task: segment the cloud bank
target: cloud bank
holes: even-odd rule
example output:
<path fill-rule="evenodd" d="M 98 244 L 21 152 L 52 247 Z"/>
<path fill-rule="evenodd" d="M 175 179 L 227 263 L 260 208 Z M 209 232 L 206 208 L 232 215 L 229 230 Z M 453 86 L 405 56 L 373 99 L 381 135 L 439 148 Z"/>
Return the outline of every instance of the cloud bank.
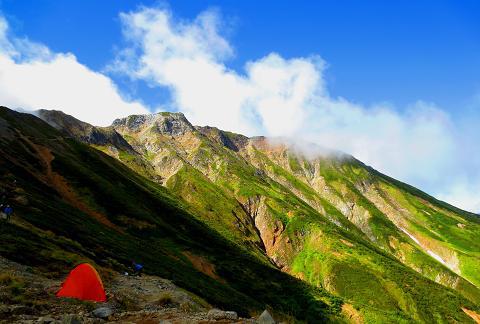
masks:
<path fill-rule="evenodd" d="M 171 96 L 170 109 L 181 111 L 195 124 L 216 126 L 220 128 L 250 135 L 282 136 L 312 142 L 328 148 L 347 152 L 382 172 L 418 187 L 461 208 L 476 212 L 480 211 L 480 154 L 476 139 L 480 138 L 477 112 L 459 121 L 453 119 L 433 103 L 419 101 L 401 109 L 382 103 L 368 107 L 329 94 L 324 75 L 327 64 L 317 55 L 292 58 L 286 58 L 275 52 L 245 63 L 243 71 L 236 71 L 228 67 L 229 60 L 235 56 L 235 49 L 222 32 L 226 26 L 217 11 L 206 10 L 190 21 L 177 19 L 168 9 L 140 7 L 137 11 L 120 14 L 126 44 L 107 68 L 108 73 L 94 71 L 78 61 L 73 53 L 54 53 L 44 45 L 10 35 L 6 20 L 0 16 L 0 104 L 14 108 L 33 109 L 57 109 L 96 125 L 108 125 L 116 118 L 132 114 L 149 113 L 150 109 L 138 100 L 127 100 L 112 80 L 116 73 L 147 82 L 155 92 L 155 87 L 169 89 Z M 475 107 L 480 107 L 480 98 Z"/>
<path fill-rule="evenodd" d="M 113 119 L 127 115 L 145 113 L 150 112 L 140 103 L 123 99 L 115 85 L 110 78 L 98 72 L 93 71 L 77 61 L 76 57 L 70 53 L 53 53 L 44 45 L 32 42 L 27 39 L 20 39 L 8 35 L 8 25 L 5 19 L 0 16 L 0 104 L 12 108 L 21 108 L 26 110 L 45 109 L 54 109 L 61 110 L 82 120 L 98 125 L 110 125 Z"/>
<path fill-rule="evenodd" d="M 134 12 L 120 14 L 127 46 L 118 55 L 112 66 L 115 71 L 129 76 L 135 80 L 144 80 L 154 87 L 166 87 L 171 90 L 173 108 L 183 112 L 194 124 L 216 126 L 220 128 L 247 134 L 261 134 L 299 138 L 349 153 L 380 171 L 419 187 L 462 208 L 473 211 L 480 211 L 479 185 L 480 181 L 479 163 L 474 163 L 462 154 L 462 128 L 454 124 L 449 116 L 435 104 L 419 101 L 401 110 L 386 104 L 365 107 L 340 97 L 334 98 L 329 93 L 323 77 L 326 64 L 319 56 L 300 57 L 287 59 L 273 52 L 261 58 L 247 62 L 242 73 L 228 68 L 228 61 L 234 54 L 233 47 L 221 33 L 224 22 L 216 11 L 205 11 L 190 21 L 176 19 L 168 9 L 150 8 L 143 7 Z M 473 153 L 477 158 L 480 154 L 477 148 Z"/>

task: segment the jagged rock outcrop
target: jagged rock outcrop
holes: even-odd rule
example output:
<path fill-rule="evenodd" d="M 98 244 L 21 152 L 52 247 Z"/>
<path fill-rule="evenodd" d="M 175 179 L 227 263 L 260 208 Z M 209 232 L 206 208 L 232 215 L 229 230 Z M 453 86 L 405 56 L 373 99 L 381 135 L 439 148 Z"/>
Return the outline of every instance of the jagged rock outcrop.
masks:
<path fill-rule="evenodd" d="M 119 128 L 133 132 L 138 132 L 149 128 L 150 131 L 165 135 L 178 136 L 194 130 L 194 128 L 182 113 L 164 113 L 159 113 L 148 115 L 134 115 L 124 118 L 115 120 L 112 125 L 115 129 Z"/>

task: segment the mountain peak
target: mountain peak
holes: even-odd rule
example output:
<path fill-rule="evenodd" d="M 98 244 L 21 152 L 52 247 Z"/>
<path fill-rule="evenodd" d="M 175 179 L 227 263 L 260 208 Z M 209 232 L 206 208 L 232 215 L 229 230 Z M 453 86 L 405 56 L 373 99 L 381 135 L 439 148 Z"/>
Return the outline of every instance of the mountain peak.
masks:
<path fill-rule="evenodd" d="M 46 122 L 51 126 L 71 137 L 75 138 L 85 143 L 99 145 L 105 145 L 109 144 L 127 151 L 133 151 L 133 148 L 125 141 L 121 135 L 117 133 L 113 127 L 98 127 L 79 120 L 72 116 L 57 110 L 47 110 L 41 109 L 34 112 L 38 117 Z"/>
<path fill-rule="evenodd" d="M 180 135 L 195 130 L 193 126 L 186 118 L 183 113 L 163 112 L 158 113 L 142 115 L 133 115 L 123 118 L 115 120 L 111 125 L 115 128 L 126 128 L 130 131 L 138 132 L 148 128 L 152 128 L 157 132 L 166 135 L 173 135 L 171 136 Z"/>
<path fill-rule="evenodd" d="M 93 128 L 93 126 L 85 122 L 79 120 L 74 117 L 63 112 L 58 110 L 49 110 L 41 109 L 34 112 L 38 117 L 45 121 L 53 127 L 60 130 L 69 129 L 75 128 L 75 129 L 84 131 L 87 129 Z"/>

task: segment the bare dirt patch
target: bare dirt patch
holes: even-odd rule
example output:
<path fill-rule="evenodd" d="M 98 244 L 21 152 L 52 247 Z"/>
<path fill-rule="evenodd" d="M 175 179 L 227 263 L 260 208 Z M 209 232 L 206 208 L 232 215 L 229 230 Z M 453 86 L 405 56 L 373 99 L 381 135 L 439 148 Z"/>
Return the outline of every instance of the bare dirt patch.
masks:
<path fill-rule="evenodd" d="M 462 308 L 463 311 L 475 321 L 475 323 L 480 324 L 480 314 L 476 313 L 475 311 L 469 310 L 465 308 Z"/>
<path fill-rule="evenodd" d="M 345 244 L 345 245 L 349 247 L 353 247 L 354 245 L 353 243 L 344 239 L 341 239 L 341 242 Z"/>
<path fill-rule="evenodd" d="M 183 252 L 183 253 L 188 259 L 191 262 L 195 269 L 216 280 L 223 283 L 226 283 L 224 279 L 223 279 L 217 275 L 215 270 L 215 266 L 204 258 L 200 256 L 197 256 L 187 251 Z"/>
<path fill-rule="evenodd" d="M 357 310 L 352 306 L 354 305 L 348 304 L 347 303 L 342 305 L 342 313 L 353 323 L 364 323 L 364 321 L 363 317 L 358 310 Z"/>
<path fill-rule="evenodd" d="M 57 191 L 60 196 L 71 205 L 87 214 L 103 224 L 119 232 L 124 232 L 121 228 L 111 222 L 106 216 L 99 212 L 94 210 L 82 201 L 70 186 L 65 178 L 59 174 L 53 171 L 51 164 L 55 157 L 49 149 L 43 146 L 34 143 L 24 136 L 21 138 L 35 151 L 38 158 L 44 166 L 44 173 L 42 176 L 43 180 Z"/>

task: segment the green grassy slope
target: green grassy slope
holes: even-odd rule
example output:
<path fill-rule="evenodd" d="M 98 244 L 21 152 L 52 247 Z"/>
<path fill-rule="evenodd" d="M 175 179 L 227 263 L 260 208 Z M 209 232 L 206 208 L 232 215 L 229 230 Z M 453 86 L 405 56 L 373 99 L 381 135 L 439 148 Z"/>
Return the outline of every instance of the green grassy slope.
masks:
<path fill-rule="evenodd" d="M 299 160 L 296 164 L 303 166 L 295 169 L 288 163 L 283 163 L 287 169 L 280 168 L 281 154 L 269 152 L 270 158 L 263 154 L 257 154 L 256 165 L 260 163 L 274 165 L 268 169 L 272 177 L 299 192 L 303 191 L 306 200 L 315 199 L 315 193 L 311 194 L 311 188 L 315 189 L 316 195 L 343 210 L 337 218 L 348 218 L 359 228 L 372 243 L 393 255 L 400 261 L 428 278 L 460 291 L 464 296 L 477 303 L 480 301 L 480 292 L 475 278 L 479 272 L 474 270 L 478 261 L 478 242 L 473 238 L 480 233 L 477 215 L 464 212 L 458 214 L 454 213 L 455 208 L 441 203 L 416 189 L 384 176 L 350 157 L 336 158 L 321 158 L 313 161 L 297 156 Z M 442 256 L 446 264 L 441 263 L 430 255 L 429 251 Z M 427 222 L 424 215 L 416 211 L 418 208 L 429 213 Z M 336 214 L 328 211 L 327 205 L 323 202 L 327 214 Z M 460 261 L 460 269 L 456 268 L 454 263 Z M 322 186 L 316 186 L 315 182 L 320 180 Z M 468 256 L 469 263 L 461 261 Z M 339 225 L 345 228 L 350 228 L 343 224 Z M 273 163 L 271 159 L 276 160 L 277 164 Z M 456 225 L 463 224 L 461 229 Z M 415 239 L 410 238 L 408 234 L 412 235 Z M 315 175 L 311 172 L 316 169 Z M 415 240 L 421 240 L 419 244 Z"/>
<path fill-rule="evenodd" d="M 450 320 L 466 320 L 462 313 L 457 312 L 462 299 L 453 291 L 427 280 L 416 272 L 401 265 L 395 257 L 395 248 L 383 248 L 380 239 L 388 240 L 387 245 L 396 240 L 405 255 L 416 259 L 405 262 L 425 267 L 433 279 L 439 274 L 446 274 L 455 278 L 458 291 L 478 305 L 480 295 L 477 288 L 460 278 L 417 248 L 408 242 L 408 238 L 401 236 L 395 226 L 372 204 L 356 190 L 351 190 L 363 199 L 357 202 L 377 217 L 368 220 L 376 241 L 370 241 L 332 205 L 320 197 L 315 197 L 315 192 L 291 173 L 270 160 L 265 154 L 255 150 L 256 165 L 262 164 L 269 174 L 297 192 L 303 193 L 304 200 L 313 201 L 320 199 L 324 210 L 323 214 L 339 220 L 343 219 L 339 227 L 326 224 L 316 212 L 304 213 L 303 217 L 287 218 L 286 234 L 296 236 L 298 232 L 304 233 L 303 238 L 304 245 L 294 259 L 291 273 L 295 273 L 308 282 L 338 294 L 362 311 L 367 321 L 419 321 L 432 322 L 446 314 Z M 342 184 L 348 183 L 344 178 Z"/>
<path fill-rule="evenodd" d="M 229 195 L 246 206 L 252 202 L 257 205 L 252 214 L 269 255 L 275 263 L 285 271 L 292 273 L 317 287 L 324 288 L 344 298 L 362 313 L 366 321 L 412 321 L 431 322 L 437 319 L 469 322 L 469 318 L 460 307 L 475 308 L 480 296 L 476 288 L 466 285 L 462 292 L 470 301 L 454 291 L 431 281 L 400 263 L 389 250 L 383 250 L 383 246 L 370 241 L 366 235 L 347 219 L 331 204 L 320 196 L 315 190 L 256 148 L 249 153 L 249 160 L 257 162 L 252 164 L 225 143 L 219 144 L 218 138 L 196 133 L 199 143 L 184 156 L 190 167 L 182 169 L 166 184 L 190 202 L 200 202 L 204 205 L 214 205 L 221 196 Z M 392 236 L 407 242 L 408 238 L 399 232 L 395 225 L 364 197 L 357 193 L 364 200 L 360 202 L 377 216 L 369 221 L 377 226 L 373 228 L 373 234 L 382 239 L 387 247 Z M 459 277 L 413 246 L 408 245 L 422 262 L 425 266 L 440 267 L 439 272 Z M 200 177 L 205 183 L 202 188 L 213 186 L 219 187 L 219 194 L 212 196 L 191 190 L 192 183 L 198 183 Z M 217 214 L 227 216 L 231 212 L 226 205 L 224 211 L 217 210 Z M 343 223 L 343 228 L 336 225 L 331 221 L 331 216 Z M 319 203 L 325 211 L 312 207 Z M 176 144 L 169 141 L 170 146 Z M 205 222 L 211 221 L 206 217 Z"/>
<path fill-rule="evenodd" d="M 255 246 L 250 255 L 266 265 L 265 255 L 257 252 L 263 250 L 274 263 L 285 272 L 292 274 L 315 287 L 329 291 L 345 300 L 368 322 L 471 322 L 471 318 L 462 311 L 462 307 L 479 311 L 480 291 L 475 285 L 477 254 L 475 234 L 479 234 L 475 215 L 461 212 L 418 191 L 382 175 L 350 157 L 338 156 L 307 158 L 298 152 L 260 138 L 253 139 L 207 127 L 193 129 L 190 124 L 182 127 L 177 114 L 168 122 L 169 113 L 159 117 L 132 117 L 125 120 L 136 128 L 122 127 L 116 129 L 159 174 L 169 176 L 164 184 L 178 197 L 189 203 L 199 221 L 217 230 L 224 239 L 241 248 Z M 429 222 L 412 211 L 413 202 L 419 204 L 416 209 L 429 208 L 435 211 Z M 447 262 L 443 264 L 430 255 L 428 251 L 442 256 Z M 175 132 L 157 131 L 167 129 L 174 121 L 178 127 Z M 408 197 L 406 204 L 400 197 Z M 437 214 L 446 216 L 443 221 Z M 143 123 L 147 118 L 153 122 Z"/>
<path fill-rule="evenodd" d="M 0 108 L 0 168 L 4 171 L 0 180 L 7 188 L 14 177 L 17 181 L 15 222 L 0 226 L 1 238 L 0 255 L 34 267 L 54 276 L 67 273 L 75 263 L 90 261 L 107 268 L 120 271 L 134 259 L 145 264 L 147 272 L 171 279 L 178 285 L 195 293 L 217 306 L 236 310 L 243 314 L 261 310 L 268 305 L 277 311 L 294 315 L 300 319 L 321 320 L 332 316 L 339 310 L 340 300 L 320 289 L 311 287 L 248 254 L 196 219 L 186 206 L 160 186 L 136 174 L 119 162 L 103 153 L 73 140 L 64 138 L 61 134 L 36 117 Z M 198 271 L 185 255 L 186 251 L 212 265 L 210 276 Z M 53 159 L 48 166 L 47 160 L 50 153 Z"/>
<path fill-rule="evenodd" d="M 480 216 L 463 211 L 438 200 L 412 187 L 385 176 L 367 167 L 354 159 L 342 165 L 339 169 L 329 171 L 331 179 L 339 180 L 352 183 L 351 192 L 357 195 L 362 195 L 361 190 L 355 188 L 355 184 L 367 182 L 369 187 L 366 201 L 378 216 L 395 224 L 396 227 L 401 227 L 421 243 L 412 244 L 424 251 L 429 250 L 438 255 L 445 261 L 447 267 L 468 280 L 478 287 L 480 286 L 479 276 L 480 272 L 475 270 L 480 268 L 480 244 L 476 238 L 480 233 Z M 428 268 L 438 268 L 438 261 L 436 266 L 429 263 Z M 430 275 L 433 280 L 435 274 L 439 274 L 432 271 Z M 373 195 L 377 195 L 378 199 L 372 199 Z M 373 228 L 378 228 L 378 224 L 374 224 Z"/>

